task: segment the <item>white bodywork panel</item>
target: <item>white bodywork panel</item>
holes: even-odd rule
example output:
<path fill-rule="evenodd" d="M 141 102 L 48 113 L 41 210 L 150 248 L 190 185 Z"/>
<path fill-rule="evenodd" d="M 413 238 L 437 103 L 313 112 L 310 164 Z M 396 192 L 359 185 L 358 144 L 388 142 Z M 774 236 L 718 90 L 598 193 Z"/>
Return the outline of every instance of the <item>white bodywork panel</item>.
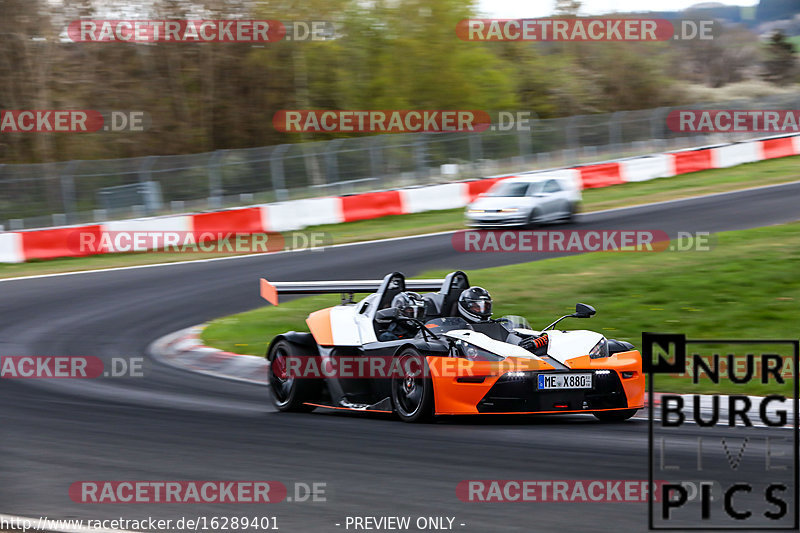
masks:
<path fill-rule="evenodd" d="M 340 305 L 330 308 L 330 314 L 331 330 L 334 346 L 360 346 L 366 343 L 377 341 L 372 324 L 372 319 L 364 314 L 358 314 L 359 305 Z"/>
<path fill-rule="evenodd" d="M 587 330 L 576 330 L 570 331 L 550 330 L 546 332 L 549 338 L 548 355 L 552 357 L 563 364 L 570 359 L 583 356 L 588 355 L 592 348 L 603 338 L 603 334 Z"/>
<path fill-rule="evenodd" d="M 505 357 L 513 356 L 515 357 L 539 360 L 542 359 L 520 346 L 499 341 L 491 338 L 482 333 L 470 330 L 452 330 L 445 333 L 445 336 L 467 342 L 498 355 Z"/>

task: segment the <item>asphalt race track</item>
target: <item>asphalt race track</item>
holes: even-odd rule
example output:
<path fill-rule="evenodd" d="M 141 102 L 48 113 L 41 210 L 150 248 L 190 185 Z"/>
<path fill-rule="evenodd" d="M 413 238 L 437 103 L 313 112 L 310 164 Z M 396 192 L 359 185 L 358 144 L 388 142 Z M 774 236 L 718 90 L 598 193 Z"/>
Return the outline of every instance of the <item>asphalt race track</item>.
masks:
<path fill-rule="evenodd" d="M 32 517 L 77 518 L 216 516 L 276 516 L 282 532 L 343 531 L 347 515 L 455 516 L 454 529 L 465 531 L 641 531 L 647 528 L 645 503 L 463 503 L 456 498 L 456 484 L 465 479 L 647 479 L 647 423 L 642 420 L 607 426 L 588 416 L 561 417 L 454 419 L 431 425 L 411 425 L 381 417 L 334 413 L 280 414 L 271 409 L 265 388 L 184 372 L 146 359 L 143 378 L 80 380 L 0 380 L 0 513 Z M 153 339 L 212 318 L 259 307 L 258 279 L 263 276 L 275 281 L 374 278 L 396 269 L 410 276 L 431 268 L 467 270 L 546 258 L 546 254 L 464 254 L 453 251 L 450 234 L 437 235 L 295 253 L 5 281 L 0 282 L 0 352 L 4 355 L 96 355 L 104 358 L 142 356 Z M 800 183 L 581 216 L 573 227 L 584 229 L 656 229 L 674 236 L 679 231 L 725 231 L 782 223 L 800 219 Z M 326 482 L 326 502 L 285 502 L 272 505 L 97 505 L 73 503 L 68 496 L 69 485 L 78 480 L 278 480 L 291 488 L 295 482 Z M 676 462 L 692 461 L 692 449 L 672 458 Z M 686 443 L 696 438 L 687 430 Z"/>

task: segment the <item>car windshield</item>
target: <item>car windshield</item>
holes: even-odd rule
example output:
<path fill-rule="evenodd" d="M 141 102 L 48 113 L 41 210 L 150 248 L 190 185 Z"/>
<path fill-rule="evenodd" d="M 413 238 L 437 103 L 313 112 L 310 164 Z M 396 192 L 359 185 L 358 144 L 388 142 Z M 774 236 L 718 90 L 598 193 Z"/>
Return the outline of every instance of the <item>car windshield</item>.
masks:
<path fill-rule="evenodd" d="M 525 196 L 530 184 L 526 182 L 500 182 L 492 187 L 486 194 L 486 196 L 493 197 L 520 197 Z"/>
<path fill-rule="evenodd" d="M 497 320 L 509 331 L 513 331 L 515 329 L 532 329 L 527 319 L 521 316 L 515 315 L 506 315 Z"/>

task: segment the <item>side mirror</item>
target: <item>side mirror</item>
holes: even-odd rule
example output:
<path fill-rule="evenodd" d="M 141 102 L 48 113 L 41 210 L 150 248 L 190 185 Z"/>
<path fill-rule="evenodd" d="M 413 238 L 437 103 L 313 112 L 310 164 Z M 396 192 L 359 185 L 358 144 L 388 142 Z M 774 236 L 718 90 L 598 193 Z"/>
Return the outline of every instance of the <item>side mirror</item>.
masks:
<path fill-rule="evenodd" d="M 399 309 L 392 307 L 384 309 L 378 310 L 375 317 L 376 321 L 380 323 L 388 323 L 398 318 L 399 316 Z"/>
<path fill-rule="evenodd" d="M 576 312 L 572 316 L 576 318 L 589 318 L 596 314 L 596 310 L 591 306 L 587 304 L 579 303 L 576 306 Z"/>

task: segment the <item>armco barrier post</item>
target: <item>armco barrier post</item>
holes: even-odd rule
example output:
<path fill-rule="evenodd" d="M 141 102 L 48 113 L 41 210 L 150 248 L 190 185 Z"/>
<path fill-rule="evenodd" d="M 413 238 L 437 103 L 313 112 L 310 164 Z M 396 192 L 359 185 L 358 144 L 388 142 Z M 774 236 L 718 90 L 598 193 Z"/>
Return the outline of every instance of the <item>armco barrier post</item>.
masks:
<path fill-rule="evenodd" d="M 334 183 L 339 181 L 338 162 L 337 151 L 344 140 L 345 139 L 335 139 L 326 143 L 326 149 L 324 156 L 325 165 L 324 174 L 326 183 Z"/>
<path fill-rule="evenodd" d="M 378 135 L 369 137 L 367 141 L 369 145 L 369 155 L 371 175 L 376 178 L 382 178 L 381 163 L 381 148 L 380 143 L 384 136 L 376 136 Z"/>
<path fill-rule="evenodd" d="M 74 176 L 73 175 L 77 162 L 73 160 L 67 163 L 60 175 L 60 183 L 63 207 L 67 222 L 71 224 L 75 222 L 76 201 L 75 196 Z"/>
<path fill-rule="evenodd" d="M 210 208 L 220 208 L 222 204 L 222 190 L 220 174 L 220 160 L 223 154 L 223 150 L 214 151 L 208 161 L 208 183 L 209 191 L 208 204 Z"/>
<path fill-rule="evenodd" d="M 143 185 L 151 181 L 152 181 L 152 169 L 158 157 L 159 156 L 148 156 L 143 159 L 138 169 L 137 174 L 138 182 Z M 145 206 L 148 210 L 147 215 L 154 214 L 154 213 L 149 212 L 149 206 Z"/>
<path fill-rule="evenodd" d="M 273 190 L 278 201 L 284 201 L 288 200 L 288 192 L 285 184 L 283 162 L 283 154 L 289 149 L 290 145 L 288 144 L 283 144 L 275 147 L 270 156 L 270 168 L 272 179 Z"/>
<path fill-rule="evenodd" d="M 413 142 L 413 146 L 415 166 L 415 176 L 418 181 L 424 180 L 426 176 L 427 160 L 426 149 L 426 133 L 419 133 Z"/>

